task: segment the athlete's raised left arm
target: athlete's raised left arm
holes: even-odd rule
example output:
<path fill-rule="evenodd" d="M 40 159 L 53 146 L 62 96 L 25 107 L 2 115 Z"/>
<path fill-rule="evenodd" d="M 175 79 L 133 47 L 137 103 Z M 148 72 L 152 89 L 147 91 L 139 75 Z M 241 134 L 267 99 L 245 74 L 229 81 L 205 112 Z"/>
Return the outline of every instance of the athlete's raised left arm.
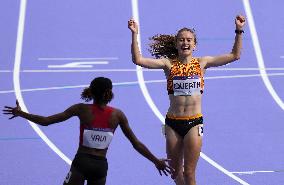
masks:
<path fill-rule="evenodd" d="M 201 57 L 200 60 L 201 63 L 204 63 L 204 68 L 215 67 L 225 65 L 234 61 L 240 59 L 242 44 L 242 40 L 243 28 L 245 24 L 245 17 L 241 15 L 237 15 L 235 19 L 236 31 L 235 29 L 236 34 L 235 37 L 235 41 L 231 53 L 215 56 L 209 56 Z"/>
<path fill-rule="evenodd" d="M 46 126 L 56 123 L 65 121 L 73 116 L 77 116 L 78 115 L 79 107 L 78 109 L 79 104 L 74 105 L 68 108 L 64 111 L 60 113 L 55 114 L 47 117 L 39 115 L 32 114 L 22 111 L 18 101 L 16 101 L 16 107 L 12 107 L 6 106 L 5 107 L 3 110 L 3 114 L 11 115 L 13 116 L 8 119 L 12 119 L 16 117 L 21 117 L 33 122 L 39 125 Z"/>

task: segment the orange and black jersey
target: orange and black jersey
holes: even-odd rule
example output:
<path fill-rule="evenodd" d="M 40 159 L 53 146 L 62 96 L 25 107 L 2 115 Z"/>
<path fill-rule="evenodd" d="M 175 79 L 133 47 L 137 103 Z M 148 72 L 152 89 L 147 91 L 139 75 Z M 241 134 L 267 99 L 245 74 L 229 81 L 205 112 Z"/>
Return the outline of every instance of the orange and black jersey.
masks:
<path fill-rule="evenodd" d="M 199 62 L 197 58 L 192 58 L 192 59 L 189 63 L 185 64 L 182 63 L 177 60 L 174 60 L 173 59 L 172 64 L 167 80 L 167 88 L 168 94 L 172 94 L 174 93 L 173 84 L 173 79 L 176 77 L 191 77 L 198 76 L 201 80 L 201 84 L 202 94 L 204 87 L 204 75 Z"/>

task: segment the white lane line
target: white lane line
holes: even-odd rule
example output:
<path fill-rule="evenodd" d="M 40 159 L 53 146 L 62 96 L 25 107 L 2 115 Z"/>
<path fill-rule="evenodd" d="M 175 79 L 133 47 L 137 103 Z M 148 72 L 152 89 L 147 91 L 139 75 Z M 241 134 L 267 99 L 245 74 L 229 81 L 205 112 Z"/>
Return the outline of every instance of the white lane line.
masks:
<path fill-rule="evenodd" d="M 55 69 L 57 70 L 51 69 L 41 69 L 21 70 L 20 73 L 71 73 L 90 72 L 135 72 L 138 70 L 143 70 L 143 72 L 160 72 L 164 70 L 158 69 L 149 69 L 141 68 L 139 69 Z M 211 69 L 207 69 L 207 71 L 257 71 L 262 70 L 264 69 L 256 68 L 214 68 L 216 69 L 212 68 Z M 269 71 L 283 71 L 284 69 L 284 68 L 267 68 L 264 70 Z M 11 70 L 0 70 L 0 73 L 9 73 L 14 72 Z"/>
<path fill-rule="evenodd" d="M 143 74 L 143 68 L 137 65 L 136 66 L 137 71 L 136 72 L 139 84 L 140 89 L 147 103 L 154 113 L 159 119 L 162 123 L 164 122 L 164 118 L 155 104 L 151 97 L 145 84 L 145 82 Z M 134 20 L 139 24 L 140 23 L 139 19 L 139 15 L 138 0 L 132 0 L 132 12 Z M 137 36 L 138 45 L 141 51 L 141 37 L 140 39 L 141 28 Z"/>
<path fill-rule="evenodd" d="M 151 97 L 149 93 L 145 84 L 143 75 L 143 71 L 139 70 L 140 68 L 139 66 L 136 66 L 137 70 L 137 75 L 139 83 L 139 85 L 144 97 L 146 100 L 148 104 L 154 113 L 160 120 L 162 123 L 163 125 L 164 123 L 164 119 L 165 119 L 161 113 L 156 106 Z M 203 159 L 222 172 L 233 179 L 240 183 L 244 185 L 249 185 L 249 184 L 235 175 L 231 173 L 220 165 L 201 152 L 200 154 Z M 139 24 L 138 0 L 132 0 L 132 11 L 133 17 L 138 23 Z M 140 34 L 138 34 L 138 44 L 141 49 L 141 41 Z M 140 28 L 140 32 L 141 34 L 141 30 Z"/>
<path fill-rule="evenodd" d="M 284 109 L 284 104 L 281 99 L 278 95 L 276 91 L 274 89 L 269 79 L 266 71 L 263 57 L 262 52 L 259 41 L 258 36 L 256 29 L 252 12 L 249 0 L 243 0 L 243 3 L 245 10 L 249 26 L 255 52 L 257 60 L 258 65 L 261 70 L 259 70 L 261 75 L 261 77 L 267 89 L 273 98 L 280 107 L 283 111 Z"/>
<path fill-rule="evenodd" d="M 262 68 L 224 68 L 220 67 L 222 68 L 210 68 L 206 70 L 209 71 L 258 71 L 262 70 L 271 71 L 280 71 L 284 70 L 284 68 L 264 68 L 266 69 Z"/>
<path fill-rule="evenodd" d="M 57 70 L 51 69 L 36 70 L 30 69 L 32 70 L 23 70 L 19 72 L 24 73 L 72 73 L 89 72 L 136 72 L 136 69 L 55 69 Z M 161 72 L 163 70 L 157 69 L 143 69 L 144 71 L 149 72 L 155 72 L 159 71 Z M 14 71 L 8 70 L 0 70 L 0 74 L 2 72 L 12 72 Z"/>
<path fill-rule="evenodd" d="M 203 153 L 201 151 L 200 155 L 203 159 L 209 163 L 220 171 L 222 172 L 236 181 L 243 185 L 250 185 L 250 184 L 246 182 L 229 171 L 227 170 L 223 167 L 207 156 Z"/>
<path fill-rule="evenodd" d="M 45 58 L 43 57 L 37 59 L 40 61 L 59 61 L 74 60 L 72 61 L 79 60 L 118 60 L 118 57 L 89 57 L 84 58 L 82 57 L 80 58 L 76 57 L 78 58 L 74 57 L 73 58 L 69 57 L 69 58 L 64 57 L 66 58 L 62 57 L 48 57 L 50 58 L 46 57 Z"/>
<path fill-rule="evenodd" d="M 43 88 L 39 88 L 25 89 L 21 89 L 21 92 L 30 92 L 39 91 L 54 90 L 69 89 L 80 88 L 84 88 L 90 86 L 86 84 L 87 85 L 82 85 L 66 86 L 49 87 Z M 123 86 L 134 85 L 138 85 L 139 83 L 138 81 L 134 81 L 132 82 L 123 82 L 113 83 L 113 86 Z M 165 82 L 165 80 L 152 80 L 147 82 L 145 83 L 158 83 Z M 14 93 L 16 91 L 12 90 L 9 90 L 5 91 L 0 91 L 0 94 Z"/>
<path fill-rule="evenodd" d="M 0 70 L 0 73 L 11 73 L 13 71 L 9 70 Z"/>
<path fill-rule="evenodd" d="M 39 91 L 54 90 L 67 89 L 82 88 L 87 87 L 87 85 L 79 85 L 75 86 L 67 86 L 55 87 L 39 88 L 23 89 L 21 89 L 21 92 L 30 92 Z M 0 94 L 14 93 L 16 91 L 12 90 L 9 90 L 5 91 L 0 91 Z"/>
<path fill-rule="evenodd" d="M 266 170 L 262 170 L 258 171 L 246 171 L 232 172 L 230 173 L 241 175 L 252 175 L 258 173 L 278 173 L 276 172 L 280 173 L 278 172 L 284 172 L 284 170 L 270 170 L 264 171 Z"/>
<path fill-rule="evenodd" d="M 87 61 L 89 62 L 83 61 L 79 61 L 81 62 L 72 62 L 64 64 L 54 65 L 48 65 L 48 68 L 91 68 L 95 65 L 105 65 L 109 64 L 109 61 Z"/>
<path fill-rule="evenodd" d="M 25 23 L 26 8 L 27 4 L 27 0 L 21 0 L 20 3 L 19 21 L 18 24 L 17 39 L 16 43 L 15 60 L 14 67 L 13 80 L 16 98 L 18 99 L 19 103 L 21 106 L 23 111 L 28 112 L 21 93 L 20 80 L 20 70 L 22 51 L 23 43 L 23 39 Z M 51 149 L 61 157 L 64 161 L 70 165 L 71 165 L 71 160 L 60 151 L 47 137 L 39 128 L 37 125 L 29 121 L 28 121 L 30 125 L 35 131 Z"/>
<path fill-rule="evenodd" d="M 40 88 L 22 89 L 21 88 L 21 92 L 32 92 L 37 91 L 56 90 L 66 89 L 83 88 L 89 86 L 86 84 L 87 85 L 83 85 L 65 86 L 48 87 Z M 212 80 L 223 79 L 242 78 L 259 77 L 262 75 L 260 74 L 251 74 L 247 75 L 237 75 L 221 76 L 217 76 L 205 77 L 205 80 Z M 140 83 L 137 81 L 132 81 L 130 82 L 121 82 L 113 83 L 114 86 L 122 86 L 133 85 L 137 85 Z M 160 80 L 153 80 L 143 81 L 147 84 L 156 83 L 166 83 L 166 80 L 164 79 Z M 0 91 L 0 94 L 14 93 L 16 91 L 12 90 L 3 90 L 5 91 Z M 270 73 L 272 74 L 268 74 L 268 76 L 284 76 L 284 73 Z"/>
<path fill-rule="evenodd" d="M 246 75 L 235 75 L 221 76 L 217 76 L 205 77 L 206 80 L 217 79 L 222 79 L 237 78 L 244 78 L 255 77 L 259 77 L 262 75 L 260 74 L 250 74 Z M 270 73 L 269 75 L 269 73 L 266 75 L 271 76 L 283 76 L 284 74 L 284 73 Z"/>

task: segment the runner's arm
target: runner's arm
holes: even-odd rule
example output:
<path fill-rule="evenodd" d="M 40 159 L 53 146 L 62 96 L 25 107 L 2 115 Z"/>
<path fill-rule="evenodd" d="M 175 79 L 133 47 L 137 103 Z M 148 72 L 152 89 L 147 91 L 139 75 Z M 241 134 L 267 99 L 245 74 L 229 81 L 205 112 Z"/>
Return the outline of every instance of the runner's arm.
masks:
<path fill-rule="evenodd" d="M 154 163 L 160 174 L 161 176 L 162 174 L 162 172 L 166 175 L 170 174 L 173 170 L 166 162 L 168 162 L 168 159 L 159 159 L 153 155 L 150 151 L 143 143 L 139 141 L 133 132 L 128 123 L 128 121 L 126 117 L 123 112 L 119 111 L 120 122 L 120 126 L 124 134 L 128 139 L 131 143 L 136 151 L 137 151 L 142 155 L 149 160 Z"/>
<path fill-rule="evenodd" d="M 241 15 L 237 15 L 235 19 L 236 28 L 236 32 L 240 32 L 235 34 L 235 41 L 231 52 L 230 53 L 217 56 L 208 56 L 202 57 L 200 58 L 200 62 L 204 63 L 205 69 L 207 68 L 220 66 L 225 65 L 234 61 L 240 59 L 241 54 L 242 42 L 242 37 L 243 27 L 245 24 L 245 17 Z"/>
<path fill-rule="evenodd" d="M 39 125 L 46 126 L 56 123 L 65 121 L 73 116 L 78 115 L 78 108 L 79 104 L 74 105 L 68 108 L 64 111 L 60 113 L 55 114 L 50 116 L 44 116 L 32 114 L 22 111 L 18 101 L 16 101 L 16 107 L 13 107 L 5 106 L 5 109 L 3 109 L 3 113 L 8 115 L 12 115 L 13 116 L 8 119 L 12 119 L 18 116 L 33 122 Z"/>
<path fill-rule="evenodd" d="M 132 19 L 131 18 L 128 22 L 128 28 L 131 30 L 132 34 L 132 38 L 131 49 L 132 59 L 133 63 L 142 67 L 153 69 L 164 69 L 166 66 L 167 59 L 158 59 L 148 58 L 144 58 L 141 54 L 138 44 L 137 35 L 138 37 L 138 24 Z"/>

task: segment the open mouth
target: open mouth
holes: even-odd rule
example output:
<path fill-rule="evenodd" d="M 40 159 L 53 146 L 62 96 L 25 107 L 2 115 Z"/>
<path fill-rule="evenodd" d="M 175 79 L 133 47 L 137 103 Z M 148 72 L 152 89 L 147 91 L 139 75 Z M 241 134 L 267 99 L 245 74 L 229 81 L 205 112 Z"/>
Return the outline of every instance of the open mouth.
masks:
<path fill-rule="evenodd" d="M 190 51 L 190 47 L 189 46 L 186 46 L 181 48 L 183 51 Z"/>

